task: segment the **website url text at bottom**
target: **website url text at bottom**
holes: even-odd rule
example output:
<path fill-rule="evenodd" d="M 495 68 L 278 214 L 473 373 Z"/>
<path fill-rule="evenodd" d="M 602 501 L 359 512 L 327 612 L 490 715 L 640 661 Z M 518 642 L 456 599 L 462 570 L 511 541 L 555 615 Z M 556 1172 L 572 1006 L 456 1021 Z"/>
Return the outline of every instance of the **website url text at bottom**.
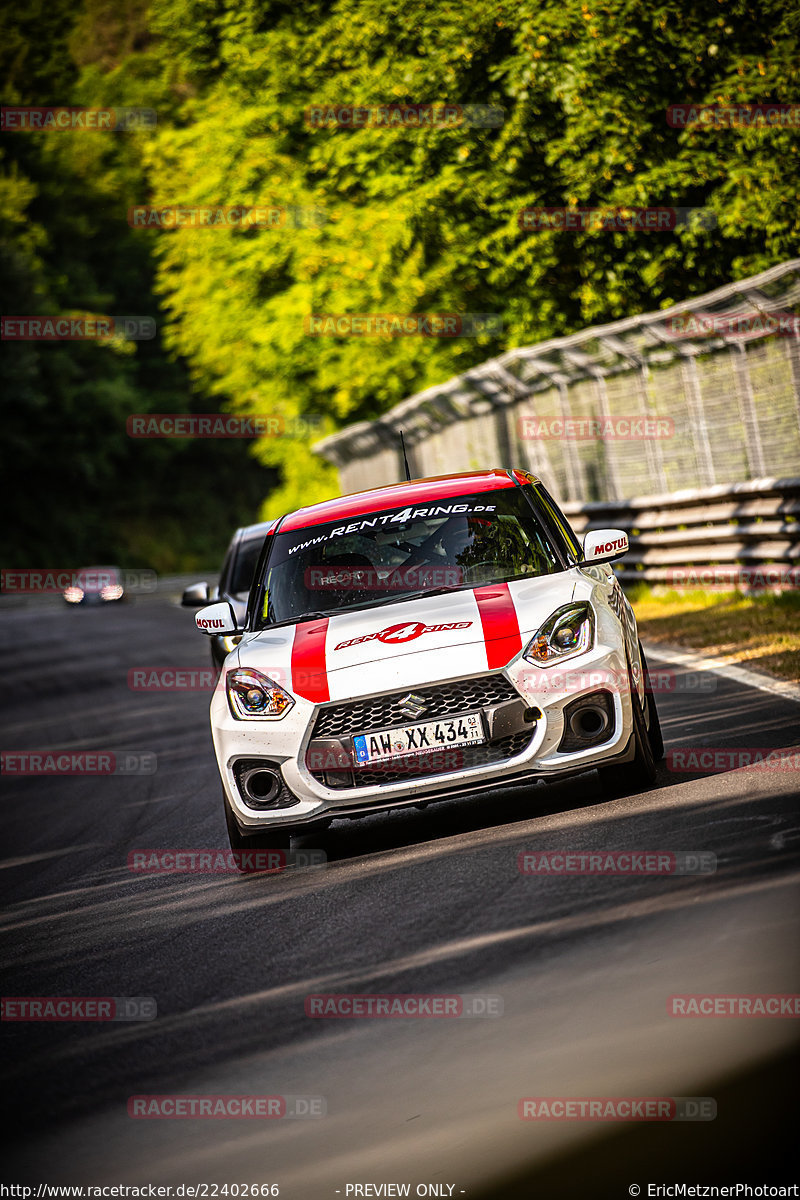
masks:
<path fill-rule="evenodd" d="M 273 1183 L 247 1184 L 226 1184 L 208 1183 L 169 1185 L 144 1184 L 140 1185 L 54 1185 L 41 1183 L 35 1186 L 18 1184 L 0 1184 L 0 1197 L 13 1197 L 17 1200 L 47 1200 L 51 1198 L 74 1198 L 88 1200 L 112 1197 L 175 1197 L 202 1200 L 206 1198 L 225 1197 L 253 1198 L 276 1197 L 280 1195 L 279 1185 Z"/>

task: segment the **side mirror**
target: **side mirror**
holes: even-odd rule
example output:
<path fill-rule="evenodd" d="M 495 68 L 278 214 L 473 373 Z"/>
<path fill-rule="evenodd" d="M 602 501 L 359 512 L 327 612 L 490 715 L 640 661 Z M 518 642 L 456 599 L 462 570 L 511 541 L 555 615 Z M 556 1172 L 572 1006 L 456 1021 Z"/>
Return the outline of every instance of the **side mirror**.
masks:
<path fill-rule="evenodd" d="M 611 561 L 622 557 L 629 552 L 629 542 L 628 535 L 620 529 L 608 528 L 587 532 L 584 541 L 584 565 L 597 564 Z"/>
<path fill-rule="evenodd" d="M 194 584 L 185 589 L 182 596 L 181 605 L 185 607 L 199 607 L 207 604 L 210 599 L 208 585 L 205 581 Z"/>
<path fill-rule="evenodd" d="M 196 627 L 206 634 L 219 636 L 224 635 L 234 635 L 243 631 L 238 628 L 235 612 L 231 604 L 226 601 L 220 601 L 199 610 L 195 617 Z"/>

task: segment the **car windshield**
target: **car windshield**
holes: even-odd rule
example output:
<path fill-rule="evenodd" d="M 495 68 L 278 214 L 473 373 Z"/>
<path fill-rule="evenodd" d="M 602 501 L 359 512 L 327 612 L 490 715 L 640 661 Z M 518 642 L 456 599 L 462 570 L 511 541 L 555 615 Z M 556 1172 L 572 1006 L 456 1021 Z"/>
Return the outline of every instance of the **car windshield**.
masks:
<path fill-rule="evenodd" d="M 533 509 L 518 487 L 455 497 L 434 504 L 369 512 L 344 522 L 331 522 L 276 534 L 256 598 L 255 627 L 300 620 L 312 614 L 331 614 L 345 609 L 388 603 L 415 595 L 550 574 L 564 569 L 557 553 Z"/>

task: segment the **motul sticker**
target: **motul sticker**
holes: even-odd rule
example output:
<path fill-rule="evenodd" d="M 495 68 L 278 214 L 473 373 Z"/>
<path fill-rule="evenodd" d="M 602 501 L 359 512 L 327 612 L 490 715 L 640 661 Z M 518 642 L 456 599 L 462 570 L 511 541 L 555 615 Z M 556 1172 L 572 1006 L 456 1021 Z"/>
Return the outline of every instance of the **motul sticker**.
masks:
<path fill-rule="evenodd" d="M 334 649 L 338 650 L 375 640 L 388 644 L 397 644 L 414 640 L 424 634 L 445 631 L 468 628 L 473 622 L 469 621 L 429 624 L 417 621 L 394 624 L 378 632 L 364 635 L 341 642 Z"/>
<path fill-rule="evenodd" d="M 624 538 L 608 542 L 603 544 L 599 544 L 595 549 L 595 553 L 603 554 L 615 552 L 619 550 L 627 549 L 628 545 L 628 539 Z"/>

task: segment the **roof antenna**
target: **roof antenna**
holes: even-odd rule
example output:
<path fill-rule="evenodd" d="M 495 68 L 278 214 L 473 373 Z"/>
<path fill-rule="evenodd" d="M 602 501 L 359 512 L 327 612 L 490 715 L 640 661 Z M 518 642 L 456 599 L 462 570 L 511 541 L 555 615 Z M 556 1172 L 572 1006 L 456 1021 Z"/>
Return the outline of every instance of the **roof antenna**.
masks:
<path fill-rule="evenodd" d="M 404 464 L 406 476 L 406 481 L 411 481 L 411 476 L 406 452 L 403 431 L 399 429 L 399 435 L 400 437 Z"/>

